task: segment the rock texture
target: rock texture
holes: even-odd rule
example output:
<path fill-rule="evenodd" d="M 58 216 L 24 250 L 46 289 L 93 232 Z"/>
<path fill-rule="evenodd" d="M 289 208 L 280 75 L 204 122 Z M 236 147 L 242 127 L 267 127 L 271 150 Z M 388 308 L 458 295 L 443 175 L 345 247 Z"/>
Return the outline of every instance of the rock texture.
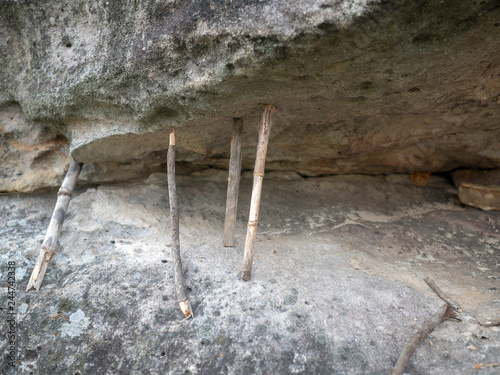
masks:
<path fill-rule="evenodd" d="M 462 203 L 488 211 L 493 210 L 500 210 L 500 186 L 492 185 L 494 186 L 486 186 L 467 183 L 462 183 L 459 188 L 458 194 L 459 198 Z"/>
<path fill-rule="evenodd" d="M 0 104 L 16 103 L 33 126 L 50 126 L 68 137 L 72 158 L 90 164 L 87 177 L 91 181 L 137 179 L 162 170 L 169 128 L 178 127 L 179 157 L 188 167 L 227 167 L 232 117 L 245 118 L 243 166 L 250 170 L 255 151 L 257 121 L 261 103 L 273 103 L 278 109 L 268 155 L 269 170 L 293 170 L 305 175 L 346 173 L 421 172 L 447 171 L 459 167 L 491 168 L 500 166 L 499 146 L 500 88 L 500 5 L 497 0 L 477 1 L 332 0 L 138 1 L 0 1 Z"/>
<path fill-rule="evenodd" d="M 462 183 L 469 183 L 487 186 L 493 185 L 500 186 L 500 169 L 487 171 L 483 170 L 465 169 L 454 171 L 451 175 L 455 186 L 458 188 Z"/>
<path fill-rule="evenodd" d="M 0 268 L 1 272 L 0 329 L 7 333 L 6 309 L 8 300 L 6 272 L 7 262 L 16 261 L 17 368 L 10 370 L 3 356 L 0 372 L 7 375 L 98 374 L 337 374 L 388 374 L 409 336 L 444 304 L 422 279 L 430 276 L 447 295 L 463 307 L 463 323 L 447 322 L 437 328 L 415 353 L 406 372 L 413 374 L 474 374 L 474 365 L 497 363 L 500 349 L 500 327 L 483 328 L 477 323 L 499 317 L 500 213 L 462 207 L 456 198 L 456 190 L 445 178 L 432 176 L 425 187 L 416 186 L 403 176 L 340 176 L 304 179 L 290 173 L 285 184 L 282 175 L 267 174 L 264 186 L 252 279 L 245 283 L 239 278 L 252 181 L 250 172 L 242 180 L 235 249 L 222 246 L 226 172 L 203 173 L 178 178 L 181 248 L 186 283 L 195 318 L 181 323 L 183 317 L 175 298 L 170 250 L 167 183 L 165 174 L 155 174 L 147 181 L 134 184 L 82 188 L 73 195 L 58 249 L 39 292 L 24 292 L 49 220 L 57 192 L 0 196 Z M 486 367 L 480 370 L 482 375 L 498 374 L 498 368 Z M 5 354 L 6 335 L 0 335 L 0 351 Z"/>
<path fill-rule="evenodd" d="M 458 196 L 462 203 L 485 210 L 500 210 L 500 169 L 492 170 L 487 170 L 461 169 L 452 173 L 451 176 L 455 185 L 458 189 Z"/>
<path fill-rule="evenodd" d="M 70 165 L 69 149 L 67 139 L 61 134 L 53 129 L 48 128 L 27 119 L 18 105 L 10 103 L 0 107 L 0 191 L 30 191 L 42 188 L 58 186 L 62 182 L 64 170 Z"/>

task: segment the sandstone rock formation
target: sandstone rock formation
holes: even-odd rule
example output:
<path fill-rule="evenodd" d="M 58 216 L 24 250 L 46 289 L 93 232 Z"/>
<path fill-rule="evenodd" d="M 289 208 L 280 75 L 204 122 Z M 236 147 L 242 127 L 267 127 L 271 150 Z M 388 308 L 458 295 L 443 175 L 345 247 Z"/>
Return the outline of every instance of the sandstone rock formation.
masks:
<path fill-rule="evenodd" d="M 461 169 L 452 173 L 451 176 L 455 185 L 458 189 L 458 195 L 461 202 L 465 204 L 485 210 L 500 210 L 500 169 L 486 171 L 482 170 Z"/>
<path fill-rule="evenodd" d="M 26 119 L 19 106 L 14 104 L 7 104 L 0 107 L 0 191 L 29 191 L 42 188 L 57 186 L 62 180 L 62 173 L 70 162 L 67 139 L 58 132 L 33 122 Z"/>
<path fill-rule="evenodd" d="M 184 321 L 175 298 L 170 249 L 167 184 L 166 174 L 153 174 L 146 182 L 82 188 L 74 194 L 57 251 L 39 292 L 24 292 L 46 231 L 55 198 L 55 192 L 0 196 L 0 259 L 4 271 L 8 261 L 16 261 L 17 365 L 11 369 L 5 359 L 0 364 L 0 373 L 7 375 L 100 374 L 335 374 L 340 375 L 389 374 L 404 344 L 443 303 L 422 279 L 429 276 L 453 299 L 463 307 L 463 323 L 447 322 L 434 331 L 431 338 L 417 350 L 406 372 L 413 374 L 467 374 L 496 375 L 499 368 L 487 367 L 475 373 L 473 365 L 497 363 L 500 350 L 500 327 L 484 328 L 477 323 L 497 317 L 500 310 L 498 268 L 500 261 L 500 214 L 458 206 L 452 187 L 445 178 L 432 175 L 424 189 L 415 185 L 405 176 L 371 176 L 351 175 L 289 180 L 273 179 L 274 172 L 267 174 L 259 224 L 259 240 L 251 282 L 243 282 L 239 276 L 252 183 L 251 174 L 243 175 L 236 235 L 236 248 L 222 247 L 226 175 L 225 171 L 204 171 L 178 178 L 182 258 L 195 319 Z M 7 307 L 9 302 L 4 272 L 0 306 Z M 5 354 L 8 341 L 2 337 L 0 349 Z M 8 328 L 4 317 L 2 328 L 5 333 Z"/>
<path fill-rule="evenodd" d="M 243 154 L 243 168 L 250 168 L 255 153 L 256 127 L 260 103 L 273 103 L 278 109 L 266 165 L 270 170 L 293 170 L 305 175 L 348 173 L 421 172 L 448 171 L 460 167 L 499 168 L 500 110 L 500 5 L 497 0 L 477 1 L 332 0 L 138 1 L 52 1 L 0 2 L 0 105 L 20 108 L 34 128 L 47 125 L 68 137 L 72 158 L 90 164 L 83 175 L 88 181 L 125 180 L 143 177 L 164 167 L 169 128 L 176 127 L 179 141 L 178 160 L 186 162 L 187 171 L 208 166 L 223 167 L 227 165 L 232 117 L 243 117 L 246 123 Z"/>

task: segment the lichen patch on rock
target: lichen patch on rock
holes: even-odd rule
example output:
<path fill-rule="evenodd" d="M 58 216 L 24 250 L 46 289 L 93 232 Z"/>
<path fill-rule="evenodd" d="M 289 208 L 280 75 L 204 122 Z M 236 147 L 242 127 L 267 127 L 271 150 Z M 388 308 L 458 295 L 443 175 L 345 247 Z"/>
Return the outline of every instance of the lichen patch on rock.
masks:
<path fill-rule="evenodd" d="M 84 333 L 88 326 L 89 326 L 90 320 L 81 309 L 77 309 L 79 310 L 69 316 L 69 323 L 64 323 L 61 328 L 61 337 L 65 337 L 74 338 L 79 336 Z"/>

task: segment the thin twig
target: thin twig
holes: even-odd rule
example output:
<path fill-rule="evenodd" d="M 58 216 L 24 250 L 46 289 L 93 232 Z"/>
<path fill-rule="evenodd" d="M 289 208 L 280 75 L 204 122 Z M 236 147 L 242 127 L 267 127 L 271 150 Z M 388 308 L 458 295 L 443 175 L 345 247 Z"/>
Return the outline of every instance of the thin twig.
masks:
<path fill-rule="evenodd" d="M 500 318 L 492 320 L 483 322 L 478 322 L 481 326 L 486 327 L 500 326 Z"/>
<path fill-rule="evenodd" d="M 261 195 L 262 185 L 264 176 L 266 155 L 267 155 L 267 149 L 272 123 L 271 121 L 273 112 L 277 109 L 271 105 L 265 105 L 262 110 L 259 126 L 259 134 L 254 172 L 252 194 L 245 247 L 244 258 L 242 266 L 241 277 L 244 281 L 248 281 L 251 276 L 252 267 L 255 250 L 255 243 Z"/>
<path fill-rule="evenodd" d="M 224 237 L 224 241 L 223 245 L 226 247 L 234 247 L 234 242 L 237 208 L 240 182 L 241 172 L 241 164 L 242 156 L 241 152 L 242 138 L 243 121 L 240 117 L 233 119 L 233 133 L 231 143 L 231 152 L 228 177 L 228 185 L 226 207 Z"/>
<path fill-rule="evenodd" d="M 488 364 L 475 364 L 474 367 L 475 370 L 490 367 L 499 367 L 500 365 L 500 363 L 492 363 Z"/>
<path fill-rule="evenodd" d="M 428 277 L 425 277 L 424 280 L 436 293 L 439 297 L 451 307 L 455 309 L 458 312 L 462 312 L 462 309 L 460 305 L 453 301 L 445 295 L 443 291 L 437 286 L 433 280 Z"/>
<path fill-rule="evenodd" d="M 191 307 L 186 295 L 180 253 L 179 224 L 179 216 L 175 177 L 175 133 L 173 128 L 170 137 L 170 142 L 167 159 L 168 189 L 169 193 L 170 213 L 172 225 L 171 235 L 172 239 L 171 249 L 174 272 L 175 291 L 180 308 L 186 318 L 194 317 Z"/>
<path fill-rule="evenodd" d="M 427 320 L 424 323 L 417 332 L 405 346 L 395 366 L 391 371 L 391 375 L 402 375 L 412 355 L 425 338 L 440 324 L 448 319 L 460 320 L 452 307 L 448 305 L 444 305 L 437 313 Z"/>
<path fill-rule="evenodd" d="M 71 197 L 83 164 L 72 161 L 61 186 L 58 192 L 58 196 L 52 216 L 34 268 L 27 286 L 26 291 L 30 290 L 33 286 L 38 292 L 43 281 L 45 274 L 57 247 L 58 241 Z"/>

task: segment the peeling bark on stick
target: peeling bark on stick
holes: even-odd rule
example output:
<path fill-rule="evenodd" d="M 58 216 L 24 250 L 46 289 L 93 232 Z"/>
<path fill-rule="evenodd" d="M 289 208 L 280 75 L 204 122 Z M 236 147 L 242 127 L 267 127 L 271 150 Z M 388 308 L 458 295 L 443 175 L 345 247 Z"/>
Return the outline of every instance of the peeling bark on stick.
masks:
<path fill-rule="evenodd" d="M 45 238 L 41 247 L 39 255 L 27 286 L 26 291 L 30 290 L 33 286 L 38 291 L 40 288 L 46 272 L 51 260 L 55 254 L 59 237 L 72 194 L 73 190 L 75 186 L 83 164 L 72 161 L 61 186 L 51 220 L 48 227 Z"/>
<path fill-rule="evenodd" d="M 228 177 L 228 184 L 225 219 L 224 240 L 223 245 L 226 247 L 234 247 L 234 242 L 235 230 L 238 200 L 241 172 L 241 164 L 242 156 L 241 152 L 242 138 L 243 121 L 240 117 L 233 119 L 233 131 L 231 143 L 231 152 Z"/>
<path fill-rule="evenodd" d="M 265 162 L 267 153 L 267 149 L 272 123 L 272 116 L 276 108 L 270 104 L 263 107 L 259 125 L 259 135 L 257 147 L 251 202 L 245 247 L 244 258 L 242 266 L 241 277 L 244 281 L 248 281 L 251 276 L 252 267 L 255 250 L 255 242 L 260 204 L 261 193 L 265 167 Z"/>
<path fill-rule="evenodd" d="M 170 215 L 172 224 L 171 235 L 172 239 L 171 250 L 174 275 L 175 290 L 179 307 L 186 318 L 194 317 L 190 304 L 187 298 L 185 289 L 180 251 L 179 226 L 179 216 L 175 177 L 175 133 L 173 129 L 170 135 L 170 142 L 167 159 L 168 189 L 169 193 Z"/>
<path fill-rule="evenodd" d="M 418 347 L 431 332 L 444 321 L 451 319 L 460 320 L 455 312 L 454 308 L 448 305 L 444 305 L 437 313 L 427 320 L 424 323 L 417 332 L 405 346 L 395 366 L 391 371 L 391 375 L 402 375 L 409 362 L 412 355 Z"/>

